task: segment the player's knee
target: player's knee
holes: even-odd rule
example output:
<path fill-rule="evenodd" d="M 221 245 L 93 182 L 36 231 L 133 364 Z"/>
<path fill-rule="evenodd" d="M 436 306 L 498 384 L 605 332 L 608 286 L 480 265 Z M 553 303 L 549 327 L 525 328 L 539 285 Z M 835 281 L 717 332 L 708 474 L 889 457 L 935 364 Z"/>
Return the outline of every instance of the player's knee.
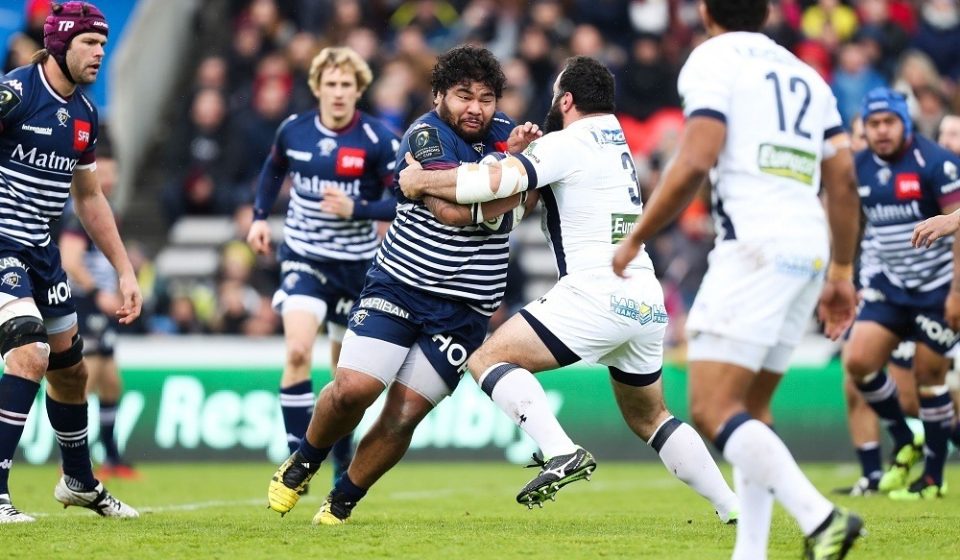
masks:
<path fill-rule="evenodd" d="M 843 358 L 843 367 L 853 379 L 856 382 L 877 371 L 881 367 L 876 364 L 876 360 L 864 352 L 854 350 L 845 352 Z"/>
<path fill-rule="evenodd" d="M 312 348 L 304 344 L 296 343 L 288 344 L 286 355 L 287 363 L 291 369 L 297 370 L 309 367 L 312 356 Z"/>
<path fill-rule="evenodd" d="M 50 371 L 59 370 L 68 370 L 73 371 L 83 369 L 78 367 L 82 363 L 83 357 L 83 341 L 79 334 L 74 334 L 71 340 L 70 346 L 64 350 L 51 352 L 47 369 Z M 85 369 L 83 373 L 85 378 Z"/>
<path fill-rule="evenodd" d="M 690 413 L 692 421 L 701 432 L 707 434 L 712 434 L 716 423 L 714 419 L 715 415 L 710 404 L 703 399 L 699 399 L 693 398 L 690 403 Z"/>
<path fill-rule="evenodd" d="M 365 384 L 359 382 L 355 375 L 343 375 L 338 373 L 329 387 L 331 405 L 338 414 L 350 413 L 367 409 L 379 395 L 380 391 L 373 394 Z"/>
<path fill-rule="evenodd" d="M 848 410 L 855 410 L 867 406 L 867 404 L 861 393 L 857 388 L 851 376 L 846 376 L 843 387 L 846 406 Z"/>
<path fill-rule="evenodd" d="M 47 332 L 36 308 L 31 302 L 21 305 L 15 302 L 3 309 L 0 326 L 0 352 L 8 369 L 38 379 L 47 368 L 50 351 Z"/>
<path fill-rule="evenodd" d="M 919 402 L 918 397 L 915 391 L 911 393 L 902 391 L 898 395 L 898 399 L 902 410 L 905 415 L 915 417 L 919 417 Z"/>

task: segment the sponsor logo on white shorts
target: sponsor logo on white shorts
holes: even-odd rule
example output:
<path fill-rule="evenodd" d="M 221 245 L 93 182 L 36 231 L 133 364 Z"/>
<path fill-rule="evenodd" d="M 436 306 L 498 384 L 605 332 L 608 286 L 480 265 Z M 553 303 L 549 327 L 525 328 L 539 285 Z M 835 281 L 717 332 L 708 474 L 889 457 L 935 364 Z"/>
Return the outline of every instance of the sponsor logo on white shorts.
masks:
<path fill-rule="evenodd" d="M 610 306 L 611 311 L 616 314 L 637 321 L 643 325 L 651 322 L 658 323 L 667 323 L 669 319 L 668 315 L 663 305 L 657 304 L 651 305 L 628 298 L 619 298 L 611 295 Z"/>

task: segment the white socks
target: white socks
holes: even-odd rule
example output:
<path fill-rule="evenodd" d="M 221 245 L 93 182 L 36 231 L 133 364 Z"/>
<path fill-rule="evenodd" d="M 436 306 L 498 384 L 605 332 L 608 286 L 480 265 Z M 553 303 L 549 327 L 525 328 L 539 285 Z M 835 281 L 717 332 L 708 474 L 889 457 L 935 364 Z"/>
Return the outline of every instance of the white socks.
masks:
<path fill-rule="evenodd" d="M 477 382 L 499 408 L 505 412 L 516 424 L 536 442 L 545 458 L 572 453 L 578 448 L 567 435 L 556 418 L 550 406 L 543 388 L 530 372 L 513 364 L 498 363 L 487 370 Z"/>
<path fill-rule="evenodd" d="M 742 469 L 735 467 L 733 472 L 735 486 L 740 505 L 740 513 L 738 521 L 736 543 L 733 554 L 732 560 L 766 560 L 768 541 L 774 501 L 773 493 L 767 489 L 750 481 L 745 477 Z"/>
<path fill-rule="evenodd" d="M 750 419 L 738 426 L 729 436 L 723 450 L 724 457 L 738 469 L 742 471 L 742 476 L 761 487 L 771 489 L 774 496 L 797 521 L 804 535 L 809 535 L 824 522 L 833 510 L 833 504 L 819 493 L 801 471 L 787 448 L 770 428 L 758 420 Z"/>
<path fill-rule="evenodd" d="M 660 425 L 648 443 L 657 451 L 665 467 L 680 480 L 712 503 L 719 516 L 726 522 L 730 513 L 738 507 L 737 497 L 727 484 L 703 441 L 695 430 L 689 425 L 671 417 Z"/>

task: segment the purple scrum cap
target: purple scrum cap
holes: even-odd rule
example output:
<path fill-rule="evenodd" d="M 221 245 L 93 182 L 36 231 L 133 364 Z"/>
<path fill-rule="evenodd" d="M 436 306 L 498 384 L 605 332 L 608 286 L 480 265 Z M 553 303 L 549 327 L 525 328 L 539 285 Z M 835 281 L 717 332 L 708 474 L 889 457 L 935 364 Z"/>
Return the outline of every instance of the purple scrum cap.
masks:
<path fill-rule="evenodd" d="M 109 28 L 104 15 L 98 8 L 89 2 L 75 1 L 69 1 L 62 4 L 54 4 L 51 11 L 44 23 L 44 47 L 66 73 L 66 53 L 73 38 L 80 33 L 93 32 L 108 35 Z"/>

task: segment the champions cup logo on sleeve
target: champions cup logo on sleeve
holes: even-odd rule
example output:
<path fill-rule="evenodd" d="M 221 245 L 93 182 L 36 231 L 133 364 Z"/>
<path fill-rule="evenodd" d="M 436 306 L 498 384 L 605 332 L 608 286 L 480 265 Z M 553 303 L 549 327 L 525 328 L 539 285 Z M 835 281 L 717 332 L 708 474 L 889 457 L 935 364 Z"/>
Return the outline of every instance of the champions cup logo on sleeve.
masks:
<path fill-rule="evenodd" d="M 78 151 L 83 152 L 89 145 L 91 137 L 91 123 L 79 120 L 74 120 L 74 149 Z"/>
<path fill-rule="evenodd" d="M 352 177 L 357 177 L 363 174 L 366 153 L 364 149 L 343 147 L 339 149 L 337 156 L 336 173 L 341 176 Z"/>
<path fill-rule="evenodd" d="M 922 192 L 919 177 L 916 173 L 898 173 L 895 178 L 895 195 L 898 200 L 913 200 L 922 198 Z"/>

